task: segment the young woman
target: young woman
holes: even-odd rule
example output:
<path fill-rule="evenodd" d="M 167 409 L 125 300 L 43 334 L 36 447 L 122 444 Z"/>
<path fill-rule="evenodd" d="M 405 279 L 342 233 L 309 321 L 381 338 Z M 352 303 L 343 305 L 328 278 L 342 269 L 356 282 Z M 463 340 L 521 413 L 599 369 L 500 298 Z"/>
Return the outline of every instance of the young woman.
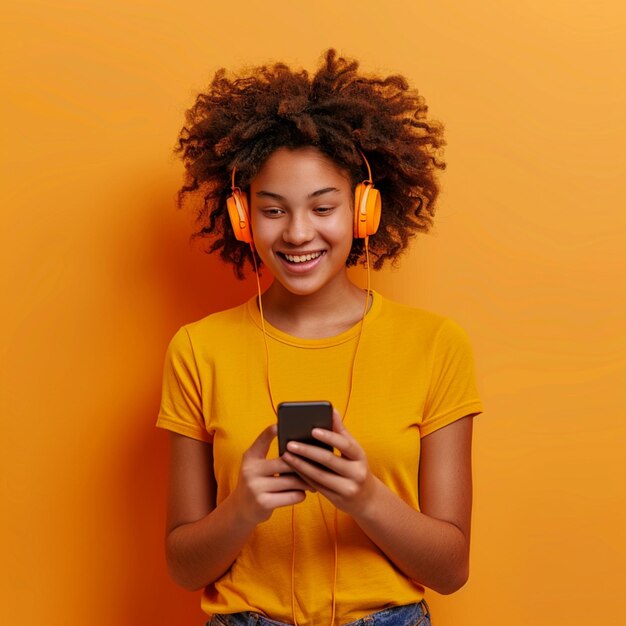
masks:
<path fill-rule="evenodd" d="M 165 360 L 162 403 L 157 425 L 170 431 L 171 459 L 166 544 L 167 560 L 172 579 L 189 590 L 203 589 L 201 605 L 213 625 L 340 624 L 429 625 L 430 617 L 424 594 L 425 586 L 448 595 L 467 581 L 470 543 L 472 418 L 483 410 L 475 386 L 471 348 L 463 330 L 453 321 L 433 313 L 400 305 L 351 282 L 346 268 L 371 257 L 374 269 L 398 258 L 414 234 L 430 229 L 437 194 L 436 169 L 444 167 L 437 155 L 443 143 L 441 127 L 427 119 L 425 101 L 399 76 L 362 76 L 356 62 L 340 58 L 330 49 L 314 76 L 276 64 L 230 80 L 222 69 L 189 111 L 178 144 L 189 177 L 180 197 L 201 196 L 201 231 L 240 277 L 259 263 L 274 277 L 263 296 L 182 327 L 172 339 Z M 294 442 L 278 457 L 276 405 L 282 401 L 328 400 L 334 405 L 333 429 L 315 429 L 312 436 L 335 450 Z"/>

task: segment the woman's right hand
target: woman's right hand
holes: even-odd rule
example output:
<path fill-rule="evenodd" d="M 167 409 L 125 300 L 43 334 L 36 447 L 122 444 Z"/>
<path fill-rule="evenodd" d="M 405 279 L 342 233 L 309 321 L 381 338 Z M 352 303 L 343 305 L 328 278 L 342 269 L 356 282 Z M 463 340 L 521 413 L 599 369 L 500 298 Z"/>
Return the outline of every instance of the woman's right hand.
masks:
<path fill-rule="evenodd" d="M 305 490 L 310 489 L 281 458 L 267 459 L 270 444 L 276 435 L 276 425 L 263 431 L 243 456 L 237 485 L 229 495 L 216 506 L 217 485 L 213 473 L 213 445 L 171 431 L 171 462 L 166 535 L 166 558 L 172 578 L 185 589 L 195 591 L 203 588 L 220 578 L 231 566 L 259 523 L 269 518 L 275 508 L 301 502 L 305 497 Z"/>
<path fill-rule="evenodd" d="M 268 519 L 275 508 L 296 504 L 305 500 L 305 491 L 313 489 L 300 478 L 282 458 L 267 459 L 270 444 L 277 434 L 277 426 L 274 424 L 264 429 L 243 456 L 237 486 L 233 492 L 233 496 L 237 503 L 237 509 L 244 518 L 255 525 Z"/>

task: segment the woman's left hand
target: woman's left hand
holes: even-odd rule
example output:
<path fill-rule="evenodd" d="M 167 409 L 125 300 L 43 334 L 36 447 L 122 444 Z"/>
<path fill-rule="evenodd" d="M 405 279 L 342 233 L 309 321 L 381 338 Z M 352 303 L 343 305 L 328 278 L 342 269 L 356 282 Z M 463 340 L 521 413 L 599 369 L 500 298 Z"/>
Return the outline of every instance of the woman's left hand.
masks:
<path fill-rule="evenodd" d="M 332 446 L 340 452 L 340 457 L 331 451 L 317 446 L 292 441 L 287 444 L 287 450 L 282 457 L 308 484 L 323 495 L 339 509 L 351 515 L 362 512 L 365 505 L 370 502 L 378 481 L 370 471 L 365 452 L 344 426 L 339 413 L 333 410 L 333 431 L 316 428 L 312 432 L 314 438 Z M 304 459 L 309 459 L 329 469 L 321 469 Z"/>

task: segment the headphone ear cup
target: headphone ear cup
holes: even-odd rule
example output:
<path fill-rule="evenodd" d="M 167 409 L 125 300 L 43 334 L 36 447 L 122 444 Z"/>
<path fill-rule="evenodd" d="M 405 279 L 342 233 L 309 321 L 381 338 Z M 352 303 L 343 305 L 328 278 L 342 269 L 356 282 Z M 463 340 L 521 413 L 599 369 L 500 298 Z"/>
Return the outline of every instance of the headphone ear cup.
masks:
<path fill-rule="evenodd" d="M 374 235 L 378 229 L 381 217 L 381 205 L 382 207 L 380 192 L 369 182 L 358 183 L 355 189 L 354 234 L 354 238 L 363 238 L 367 236 Z"/>
<path fill-rule="evenodd" d="M 250 226 L 249 212 L 247 199 L 243 193 L 238 188 L 234 188 L 231 195 L 226 199 L 227 208 L 234 235 L 237 240 L 250 244 L 253 242 Z"/>

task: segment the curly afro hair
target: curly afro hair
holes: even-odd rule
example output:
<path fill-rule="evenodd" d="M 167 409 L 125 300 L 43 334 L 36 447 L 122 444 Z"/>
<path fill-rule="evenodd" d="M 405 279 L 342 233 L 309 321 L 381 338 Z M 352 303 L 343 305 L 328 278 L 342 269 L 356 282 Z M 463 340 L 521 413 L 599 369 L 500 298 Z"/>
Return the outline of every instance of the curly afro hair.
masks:
<path fill-rule="evenodd" d="M 395 261 L 415 234 L 430 231 L 439 189 L 435 171 L 446 167 L 439 157 L 444 142 L 442 125 L 427 118 L 427 107 L 422 96 L 399 74 L 384 78 L 358 73 L 358 61 L 339 57 L 333 48 L 325 52 L 320 67 L 312 77 L 306 70 L 294 71 L 282 63 L 257 67 L 242 76 L 228 77 L 225 68 L 217 71 L 208 89 L 197 96 L 195 104 L 186 112 L 186 123 L 179 134 L 175 152 L 180 155 L 186 170 L 185 184 L 178 192 L 179 208 L 187 196 L 203 198 L 196 217 L 200 228 L 192 237 L 206 237 L 210 243 L 206 252 L 219 251 L 222 259 L 233 264 L 237 276 L 243 279 L 246 262 L 252 266 L 251 248 L 235 239 L 226 208 L 226 199 L 231 191 L 231 173 L 236 164 L 238 187 L 245 190 L 268 157 L 279 148 L 316 147 L 349 174 L 354 185 L 365 179 L 362 150 L 371 166 L 374 183 L 381 193 L 383 205 L 381 221 L 377 233 L 368 239 L 374 269 L 380 269 L 387 260 Z M 363 239 L 354 239 L 346 266 L 356 265 L 365 256 Z"/>

